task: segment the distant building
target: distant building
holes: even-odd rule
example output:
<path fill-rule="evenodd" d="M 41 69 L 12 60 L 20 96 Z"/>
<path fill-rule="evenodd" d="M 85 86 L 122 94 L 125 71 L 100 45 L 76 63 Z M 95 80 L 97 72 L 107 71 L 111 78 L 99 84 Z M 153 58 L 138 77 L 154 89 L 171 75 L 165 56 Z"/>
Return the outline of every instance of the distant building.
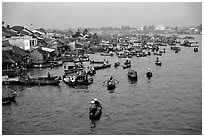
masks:
<path fill-rule="evenodd" d="M 32 47 L 36 46 L 37 44 L 37 39 L 35 38 L 30 37 L 32 36 L 14 36 L 10 38 L 7 38 L 7 39 L 11 45 L 16 46 L 22 48 L 20 49 L 28 50 L 28 51 L 32 49 Z"/>
<path fill-rule="evenodd" d="M 159 25 L 155 27 L 155 30 L 161 31 L 165 31 L 166 29 L 164 26 L 160 25 Z"/>

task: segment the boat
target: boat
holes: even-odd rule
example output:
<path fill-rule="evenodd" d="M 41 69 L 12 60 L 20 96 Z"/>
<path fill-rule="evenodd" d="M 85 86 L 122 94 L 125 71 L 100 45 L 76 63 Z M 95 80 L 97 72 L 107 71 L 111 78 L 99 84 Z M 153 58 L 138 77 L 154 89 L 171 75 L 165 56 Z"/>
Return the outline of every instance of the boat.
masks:
<path fill-rule="evenodd" d="M 162 52 L 154 52 L 154 55 L 157 55 L 162 56 Z"/>
<path fill-rule="evenodd" d="M 104 56 L 113 56 L 113 53 L 111 52 L 109 53 L 102 53 L 99 55 Z"/>
<path fill-rule="evenodd" d="M 73 62 L 77 57 L 77 55 L 76 54 L 68 53 L 64 53 L 66 54 L 62 54 L 61 58 L 62 58 L 64 62 Z"/>
<path fill-rule="evenodd" d="M 10 76 L 18 76 L 20 73 L 20 69 L 14 69 L 16 70 L 12 69 L 4 70 L 2 68 L 2 76 L 7 76 L 5 75 Z"/>
<path fill-rule="evenodd" d="M 20 77 L 19 80 L 19 84 L 22 85 L 41 85 L 39 86 L 48 85 L 59 85 L 61 78 L 60 76 L 53 76 L 55 77 L 50 76 L 52 77 L 40 77 L 34 78 L 24 77 Z"/>
<path fill-rule="evenodd" d="M 95 75 L 96 73 L 96 71 L 93 67 L 89 69 L 86 71 L 86 75 L 87 74 L 91 76 Z"/>
<path fill-rule="evenodd" d="M 180 47 L 176 46 L 171 46 L 170 50 L 171 49 L 172 50 L 176 50 L 180 51 Z"/>
<path fill-rule="evenodd" d="M 99 120 L 101 116 L 102 112 L 102 106 L 100 105 L 93 108 L 93 107 L 90 108 L 89 115 L 90 120 Z"/>
<path fill-rule="evenodd" d="M 76 59 L 73 61 L 74 63 L 83 62 L 89 61 L 89 58 L 79 58 L 77 59 Z"/>
<path fill-rule="evenodd" d="M 196 46 L 194 49 L 194 52 L 198 52 L 198 48 Z"/>
<path fill-rule="evenodd" d="M 70 86 L 75 86 L 76 84 L 76 79 L 75 81 L 76 77 L 72 76 L 70 76 L 68 77 L 64 75 L 63 77 L 63 81 Z"/>
<path fill-rule="evenodd" d="M 90 60 L 90 63 L 93 64 L 103 64 L 105 62 L 101 60 L 98 61 L 94 60 Z"/>
<path fill-rule="evenodd" d="M 161 62 L 160 61 L 156 61 L 155 64 L 159 66 L 161 66 Z"/>
<path fill-rule="evenodd" d="M 148 78 L 149 79 L 153 76 L 152 73 L 153 72 L 147 72 L 146 75 Z"/>
<path fill-rule="evenodd" d="M 52 61 L 46 62 L 42 61 L 44 62 L 38 62 L 32 63 L 31 68 L 44 68 L 53 67 L 51 68 L 61 66 L 63 65 L 63 61 Z"/>
<path fill-rule="evenodd" d="M 72 66 L 67 66 L 69 67 L 65 68 L 64 73 L 67 74 L 75 73 L 84 69 L 83 66 L 79 67 L 79 66 L 74 65 Z"/>
<path fill-rule="evenodd" d="M 84 73 L 85 74 L 80 74 L 72 76 L 68 76 L 64 75 L 63 77 L 63 81 L 67 84 L 71 86 L 80 85 L 89 85 L 93 83 L 93 78 L 92 77 L 88 77 L 88 75 Z"/>
<path fill-rule="evenodd" d="M 8 95 L 7 97 L 3 97 L 2 100 L 2 105 L 12 104 L 10 103 L 15 102 L 16 102 L 15 97 L 18 96 L 14 93 L 13 95 Z"/>
<path fill-rule="evenodd" d="M 56 67 L 61 66 L 63 65 L 64 61 L 60 60 L 56 61 L 51 62 L 53 63 L 52 66 L 52 67 Z"/>
<path fill-rule="evenodd" d="M 191 43 L 191 46 L 189 47 L 199 47 L 199 44 L 197 43 Z"/>
<path fill-rule="evenodd" d="M 111 64 L 104 64 L 100 66 L 94 66 L 94 69 L 97 70 L 103 69 L 111 67 Z"/>
<path fill-rule="evenodd" d="M 116 88 L 116 84 L 115 81 L 111 80 L 110 79 L 107 83 L 107 88 L 108 90 L 112 90 Z"/>
<path fill-rule="evenodd" d="M 151 53 L 149 51 L 148 53 L 142 52 L 137 52 L 136 56 L 139 57 L 146 57 L 147 55 L 151 55 Z"/>
<path fill-rule="evenodd" d="M 129 79 L 133 80 L 137 80 L 137 71 L 133 70 L 128 71 L 128 75 L 127 73 Z"/>
<path fill-rule="evenodd" d="M 128 65 L 123 65 L 123 69 L 126 69 L 131 67 L 131 64 L 126 64 Z"/>
<path fill-rule="evenodd" d="M 118 58 L 131 58 L 133 56 L 125 54 L 124 54 L 120 54 L 119 53 Z"/>
<path fill-rule="evenodd" d="M 8 85 L 15 84 L 19 84 L 19 77 L 10 78 L 6 75 L 7 76 L 2 76 L 2 85 Z"/>
<path fill-rule="evenodd" d="M 116 67 L 120 66 L 120 62 L 117 62 L 113 65 Z"/>

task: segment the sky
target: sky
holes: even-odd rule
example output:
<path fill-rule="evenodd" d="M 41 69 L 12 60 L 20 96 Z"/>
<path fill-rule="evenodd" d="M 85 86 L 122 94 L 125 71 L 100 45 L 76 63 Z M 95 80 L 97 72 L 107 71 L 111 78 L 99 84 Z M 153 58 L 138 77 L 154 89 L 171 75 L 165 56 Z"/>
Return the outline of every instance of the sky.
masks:
<path fill-rule="evenodd" d="M 96 27 L 119 27 L 124 26 L 137 27 L 141 27 L 145 25 L 161 25 L 173 27 L 182 27 L 197 26 L 202 24 L 202 2 L 95 2 L 97 3 L 91 2 L 31 2 L 2 2 L 2 21 L 11 26 L 19 25 L 24 26 L 30 28 L 37 28 L 41 27 L 47 29 L 61 29 L 83 27 L 83 28 Z"/>

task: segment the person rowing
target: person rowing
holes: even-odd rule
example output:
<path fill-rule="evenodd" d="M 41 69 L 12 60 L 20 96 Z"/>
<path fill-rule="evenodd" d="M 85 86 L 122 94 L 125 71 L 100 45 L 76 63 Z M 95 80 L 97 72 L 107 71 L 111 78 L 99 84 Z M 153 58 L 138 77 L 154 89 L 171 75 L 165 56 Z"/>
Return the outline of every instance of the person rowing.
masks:
<path fill-rule="evenodd" d="M 101 116 L 102 112 L 102 107 L 98 100 L 96 99 L 95 99 L 91 101 L 91 106 L 89 110 L 89 118 L 92 120 L 99 120 Z"/>
<path fill-rule="evenodd" d="M 157 62 L 159 62 L 159 58 L 157 56 L 156 61 Z"/>
<path fill-rule="evenodd" d="M 152 73 L 149 67 L 148 70 L 146 74 L 146 75 L 148 78 L 149 80 L 152 76 Z"/>
<path fill-rule="evenodd" d="M 107 80 L 102 83 L 109 82 L 115 82 L 116 81 L 118 85 L 119 81 L 117 81 L 117 80 L 112 77 L 114 76 L 111 76 L 110 79 Z"/>
<path fill-rule="evenodd" d="M 102 109 L 102 107 L 98 99 L 94 98 L 94 103 L 96 107 L 101 107 Z"/>

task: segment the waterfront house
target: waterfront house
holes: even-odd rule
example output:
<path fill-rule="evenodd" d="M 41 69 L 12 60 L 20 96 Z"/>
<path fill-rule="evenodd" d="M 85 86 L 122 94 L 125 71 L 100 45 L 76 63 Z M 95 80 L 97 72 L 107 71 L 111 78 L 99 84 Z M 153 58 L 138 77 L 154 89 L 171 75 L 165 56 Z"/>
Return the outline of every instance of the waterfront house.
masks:
<path fill-rule="evenodd" d="M 30 57 L 29 53 L 28 53 L 24 50 L 18 47 L 10 45 L 8 42 L 9 41 L 3 41 L 2 44 L 2 71 L 3 75 L 8 75 L 12 74 L 12 75 L 16 73 L 21 69 L 28 68 L 26 67 L 30 65 Z"/>
<path fill-rule="evenodd" d="M 37 45 L 37 39 L 35 38 L 30 37 L 32 36 L 13 36 L 9 38 L 7 38 L 7 39 L 11 45 L 16 46 L 22 49 L 29 51 L 34 47 Z"/>

